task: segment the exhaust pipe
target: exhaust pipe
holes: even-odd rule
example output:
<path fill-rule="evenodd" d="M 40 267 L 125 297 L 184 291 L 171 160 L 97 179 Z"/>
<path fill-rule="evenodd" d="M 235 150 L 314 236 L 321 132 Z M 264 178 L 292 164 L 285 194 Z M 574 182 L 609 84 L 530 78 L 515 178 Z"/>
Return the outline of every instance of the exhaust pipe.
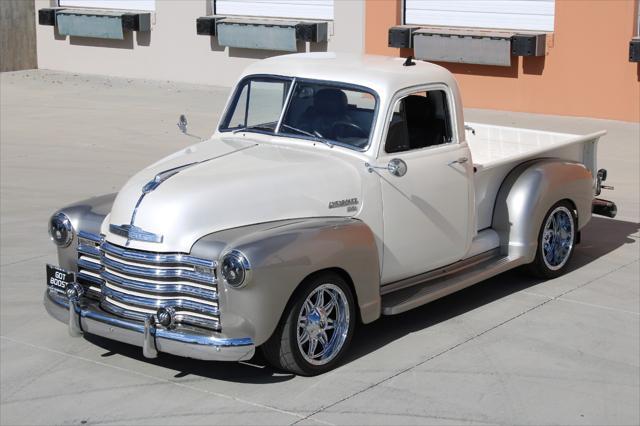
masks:
<path fill-rule="evenodd" d="M 597 198 L 592 201 L 592 213 L 598 215 L 614 218 L 617 214 L 617 207 L 614 202 L 602 199 Z"/>

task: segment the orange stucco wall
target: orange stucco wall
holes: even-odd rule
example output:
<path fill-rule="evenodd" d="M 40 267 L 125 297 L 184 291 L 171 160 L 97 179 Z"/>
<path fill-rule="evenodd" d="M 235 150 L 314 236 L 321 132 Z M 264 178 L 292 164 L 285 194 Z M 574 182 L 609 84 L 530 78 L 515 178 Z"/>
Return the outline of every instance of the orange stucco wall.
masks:
<path fill-rule="evenodd" d="M 543 57 L 513 57 L 511 67 L 488 66 L 450 63 L 439 63 L 454 73 L 461 87 L 465 106 L 469 107 L 603 118 L 628 121 L 640 121 L 640 64 L 628 62 L 629 42 L 635 33 L 636 0 L 556 0 L 555 21 L 555 30 L 548 44 L 547 55 Z M 372 54 L 408 56 L 412 52 L 388 47 L 388 28 L 401 22 L 401 0 L 366 0 L 365 51 Z"/>

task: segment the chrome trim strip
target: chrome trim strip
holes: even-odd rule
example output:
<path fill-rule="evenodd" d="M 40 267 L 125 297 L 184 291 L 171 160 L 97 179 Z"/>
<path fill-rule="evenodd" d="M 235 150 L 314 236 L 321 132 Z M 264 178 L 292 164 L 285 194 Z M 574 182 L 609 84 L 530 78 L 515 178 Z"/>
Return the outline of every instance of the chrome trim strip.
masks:
<path fill-rule="evenodd" d="M 85 231 L 79 231 L 78 236 L 80 238 L 91 240 L 97 243 L 101 243 L 102 241 L 102 236 L 97 234 L 90 233 Z"/>
<path fill-rule="evenodd" d="M 220 323 L 218 318 L 206 319 L 181 313 L 175 316 L 178 323 L 192 325 L 218 331 L 220 330 Z M 100 306 L 105 311 L 119 316 L 139 321 L 144 321 L 147 313 L 135 311 L 130 309 L 126 309 L 116 305 L 105 299 Z"/>
<path fill-rule="evenodd" d="M 78 252 L 87 256 L 99 258 L 100 254 L 100 250 L 98 247 L 94 247 L 82 244 L 78 244 Z"/>
<path fill-rule="evenodd" d="M 203 298 L 209 300 L 218 300 L 218 293 L 213 289 L 208 290 L 181 284 L 174 284 L 170 283 L 164 284 L 155 284 L 124 278 L 104 270 L 101 274 L 102 278 L 108 282 L 112 282 L 119 286 L 148 293 L 150 297 L 158 294 L 163 295 L 167 293 L 178 293 L 181 295 L 189 295 Z"/>
<path fill-rule="evenodd" d="M 217 266 L 217 262 L 212 260 L 203 259 L 184 254 L 176 253 L 170 253 L 166 254 L 160 253 L 147 252 L 122 248 L 105 241 L 100 248 L 107 253 L 126 259 L 124 260 L 139 261 L 151 264 L 188 264 L 194 266 L 201 266 L 210 268 L 214 268 Z"/>
<path fill-rule="evenodd" d="M 157 309 L 161 307 L 176 307 L 188 309 L 196 312 L 214 316 L 219 316 L 219 310 L 217 307 L 203 304 L 183 299 L 179 297 L 167 299 L 156 299 L 152 297 L 142 297 L 129 294 L 118 291 L 104 284 L 101 288 L 102 294 L 106 297 L 110 297 L 116 301 L 142 308 L 153 309 Z"/>
<path fill-rule="evenodd" d="M 98 285 L 99 286 L 103 284 L 104 280 L 95 277 L 87 274 L 82 271 L 78 271 L 77 278 L 81 278 L 82 279 Z"/>
<path fill-rule="evenodd" d="M 102 266 L 100 264 L 85 260 L 80 258 L 77 262 L 78 266 L 81 268 L 93 271 L 99 272 L 102 270 Z"/>
<path fill-rule="evenodd" d="M 248 337 L 242 338 L 228 338 L 216 332 L 179 329 L 171 330 L 156 328 L 155 342 L 158 351 L 191 358 L 205 360 L 238 361 L 250 359 L 256 350 L 252 339 Z M 82 305 L 79 311 L 81 328 L 84 332 L 127 343 L 142 347 L 143 341 L 144 326 L 142 322 L 124 320 L 101 310 L 95 302 L 90 301 Z M 58 296 L 52 297 L 45 290 L 44 301 L 45 307 L 49 314 L 56 319 L 66 323 L 69 315 L 67 311 L 69 304 L 66 298 Z"/>
<path fill-rule="evenodd" d="M 140 267 L 121 263 L 108 258 L 103 254 L 101 257 L 101 262 L 103 266 L 109 268 L 127 275 L 133 275 L 150 278 L 177 278 L 201 282 L 207 284 L 216 284 L 216 280 L 213 276 L 202 274 L 195 272 L 176 269 L 159 269 Z"/>

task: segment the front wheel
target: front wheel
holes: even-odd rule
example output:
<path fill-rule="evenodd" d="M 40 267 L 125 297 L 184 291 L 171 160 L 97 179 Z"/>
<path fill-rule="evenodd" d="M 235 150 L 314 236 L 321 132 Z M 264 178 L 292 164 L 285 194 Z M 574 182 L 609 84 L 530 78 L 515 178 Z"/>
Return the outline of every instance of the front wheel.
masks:
<path fill-rule="evenodd" d="M 305 281 L 295 295 L 274 335 L 262 346 L 262 352 L 272 365 L 278 368 L 302 375 L 315 375 L 324 373 L 334 368 L 346 350 L 353 334 L 356 319 L 353 296 L 349 287 L 343 278 L 333 273 L 322 273 Z"/>
<path fill-rule="evenodd" d="M 563 274 L 573 253 L 577 234 L 577 220 L 572 205 L 566 201 L 561 201 L 552 206 L 544 219 L 538 237 L 538 245 L 535 259 L 529 266 L 530 271 L 539 278 L 549 279 L 557 277 Z"/>

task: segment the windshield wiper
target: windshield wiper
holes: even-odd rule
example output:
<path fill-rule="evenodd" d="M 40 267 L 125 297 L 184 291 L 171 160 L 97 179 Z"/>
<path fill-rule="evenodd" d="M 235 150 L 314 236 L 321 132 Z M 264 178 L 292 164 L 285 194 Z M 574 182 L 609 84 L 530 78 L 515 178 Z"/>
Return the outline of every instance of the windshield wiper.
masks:
<path fill-rule="evenodd" d="M 333 145 L 333 144 L 324 138 L 319 132 L 315 131 L 313 133 L 300 129 L 297 128 L 281 122 L 281 126 L 300 133 L 310 137 L 315 141 L 317 141 L 325 144 L 332 149 Z"/>
<path fill-rule="evenodd" d="M 232 131 L 233 134 L 244 131 L 253 130 L 268 130 L 272 131 L 275 129 L 271 127 L 266 125 L 260 124 L 258 125 L 245 126 Z"/>

